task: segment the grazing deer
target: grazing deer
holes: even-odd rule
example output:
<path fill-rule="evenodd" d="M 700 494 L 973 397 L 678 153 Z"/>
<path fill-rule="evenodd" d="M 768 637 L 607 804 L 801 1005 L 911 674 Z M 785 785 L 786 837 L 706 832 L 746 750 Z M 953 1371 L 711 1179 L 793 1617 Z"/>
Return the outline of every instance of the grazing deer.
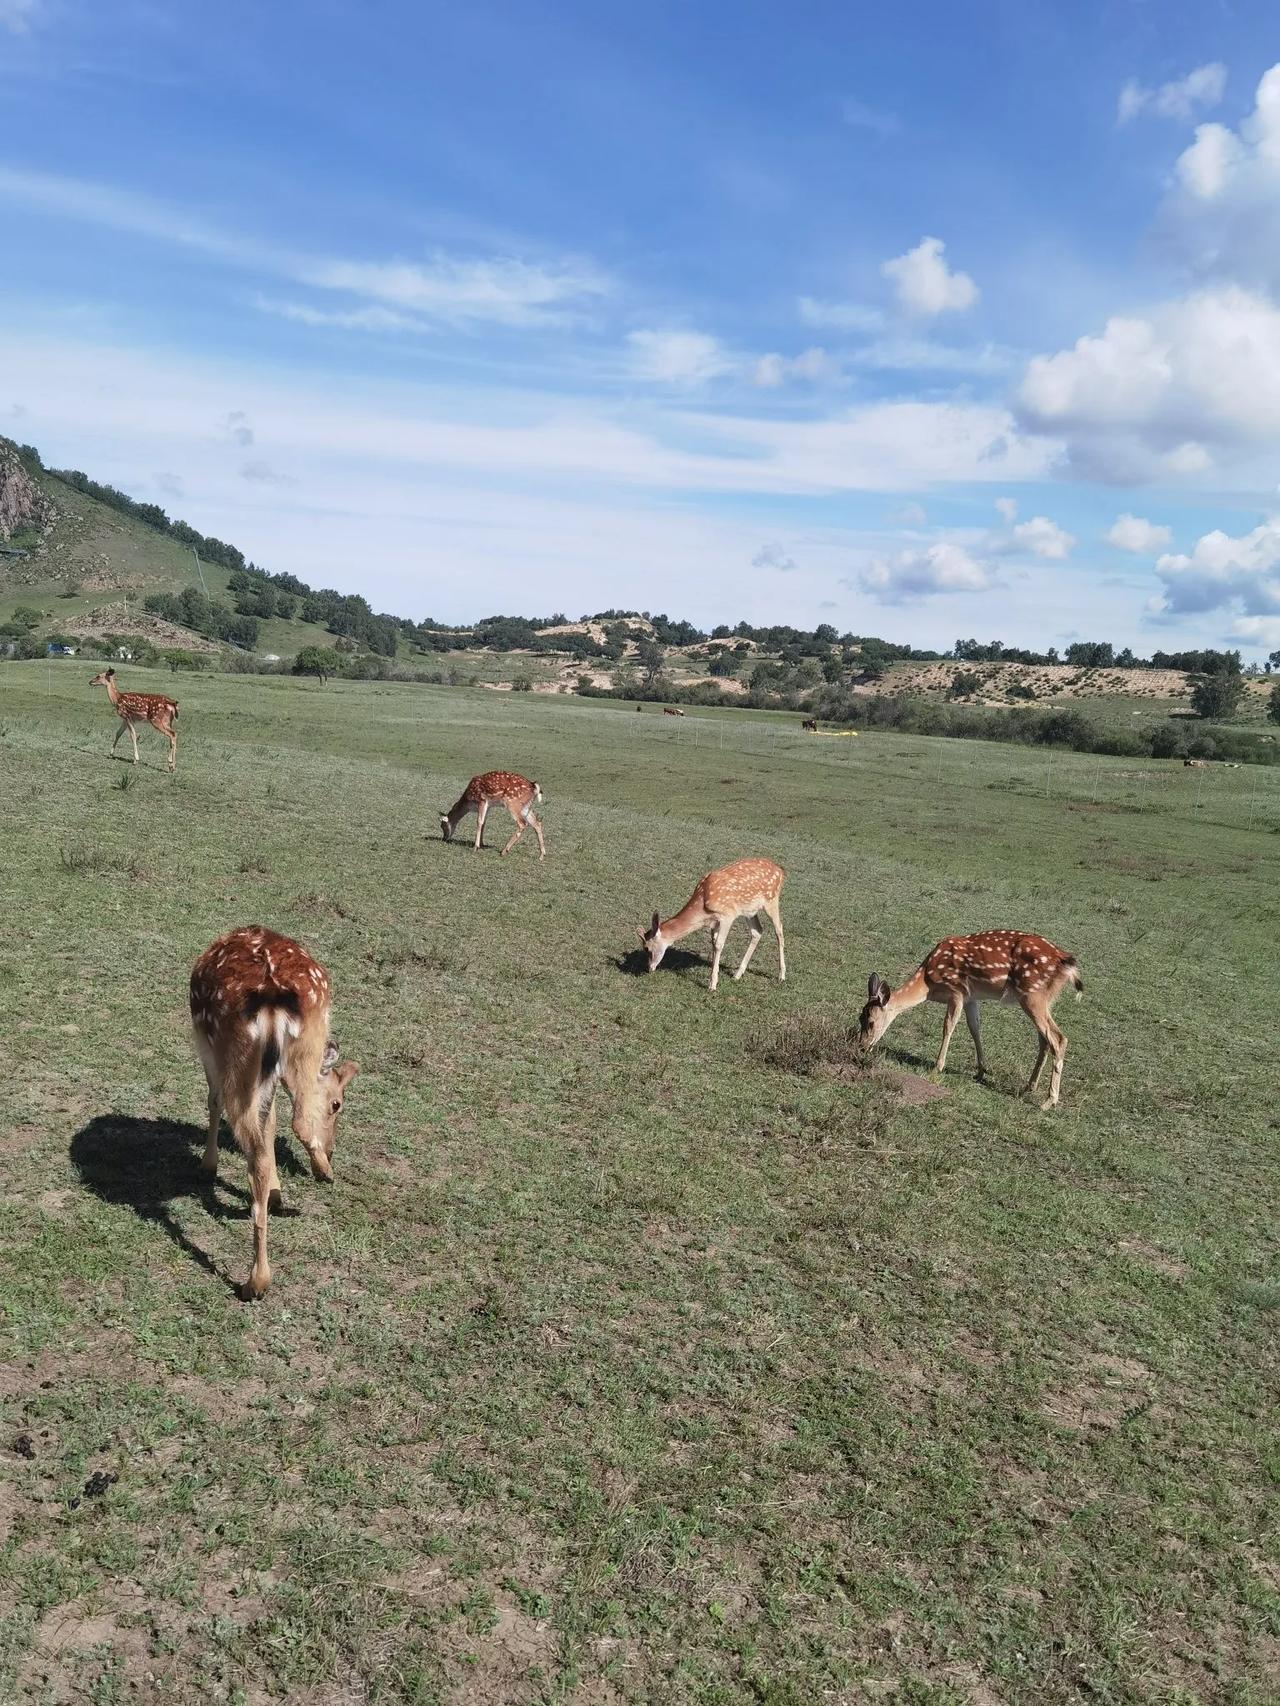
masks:
<path fill-rule="evenodd" d="M 1073 986 L 1079 999 L 1083 992 L 1083 979 L 1076 959 L 1040 936 L 1008 930 L 994 930 L 967 937 L 945 939 L 936 945 L 914 975 L 895 992 L 875 973 L 868 980 L 868 1000 L 859 1017 L 861 1046 L 873 1048 L 899 1014 L 927 1000 L 947 1003 L 936 1070 L 944 1071 L 952 1032 L 963 1009 L 975 1045 L 978 1079 L 986 1076 L 980 1032 L 979 1002 L 985 1001 L 1016 1001 L 1034 1024 L 1040 1038 L 1039 1055 L 1023 1094 L 1034 1091 L 1049 1053 L 1054 1056 L 1049 1099 L 1040 1105 L 1046 1109 L 1057 1105 L 1067 1040 L 1051 1017 L 1052 1006 L 1065 987 Z"/>
<path fill-rule="evenodd" d="M 780 913 L 780 893 L 785 875 L 780 865 L 766 858 L 742 858 L 702 877 L 686 905 L 664 923 L 655 911 L 649 929 L 637 931 L 648 956 L 648 971 L 654 972 L 669 947 L 697 929 L 710 928 L 714 934 L 710 990 L 717 988 L 721 954 L 731 926 L 740 915 L 750 917 L 750 938 L 742 958 L 732 977 L 741 980 L 763 933 L 762 914 L 770 918 L 777 938 L 781 981 L 786 978 L 784 937 Z"/>
<path fill-rule="evenodd" d="M 446 841 L 452 840 L 459 823 L 473 810 L 478 814 L 474 848 L 480 851 L 486 818 L 491 804 L 497 803 L 505 806 L 516 823 L 515 832 L 501 851 L 504 856 L 518 841 L 529 826 L 533 827 L 539 844 L 540 858 L 545 858 L 545 842 L 541 824 L 533 809 L 534 803 L 542 803 L 543 797 L 539 784 L 512 772 L 494 771 L 473 777 L 454 806 L 440 817 L 442 837 Z"/>
<path fill-rule="evenodd" d="M 338 1046 L 329 1037 L 331 986 L 327 973 L 299 943 L 260 926 L 238 928 L 214 942 L 197 960 L 191 973 L 189 1001 L 196 1045 L 208 1082 L 209 1129 L 203 1167 L 210 1175 L 217 1172 L 219 1123 L 223 1110 L 248 1163 L 251 1178 L 254 1261 L 245 1290 L 250 1299 L 262 1296 L 271 1281 L 266 1247 L 268 1210 L 281 1208 L 281 1193 L 275 1158 L 276 1090 L 282 1080 L 292 1100 L 292 1131 L 308 1154 L 315 1178 L 331 1181 L 335 1129 L 347 1086 L 360 1068 L 352 1062 L 337 1064 Z"/>
<path fill-rule="evenodd" d="M 116 685 L 114 668 L 109 667 L 91 679 L 91 686 L 105 685 L 110 701 L 122 721 L 111 750 L 114 750 L 126 729 L 132 740 L 134 765 L 140 762 L 135 724 L 148 722 L 170 741 L 168 770 L 172 773 L 176 767 L 177 734 L 172 725 L 178 714 L 178 703 L 167 696 L 120 691 Z"/>

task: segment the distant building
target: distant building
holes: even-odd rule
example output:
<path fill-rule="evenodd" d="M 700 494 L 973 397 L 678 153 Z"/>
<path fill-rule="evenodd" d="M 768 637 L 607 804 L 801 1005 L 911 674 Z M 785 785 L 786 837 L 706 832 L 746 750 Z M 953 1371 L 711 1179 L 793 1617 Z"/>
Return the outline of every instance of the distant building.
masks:
<path fill-rule="evenodd" d="M 60 643 L 49 643 L 47 647 L 47 655 L 51 657 L 73 657 L 77 655 L 77 647 Z"/>

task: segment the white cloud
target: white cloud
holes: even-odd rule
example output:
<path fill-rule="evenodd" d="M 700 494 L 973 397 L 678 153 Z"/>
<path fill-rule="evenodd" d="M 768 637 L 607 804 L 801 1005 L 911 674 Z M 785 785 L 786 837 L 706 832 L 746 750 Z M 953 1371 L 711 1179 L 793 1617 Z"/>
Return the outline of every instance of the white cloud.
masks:
<path fill-rule="evenodd" d="M 292 485 L 298 483 L 291 477 L 280 473 L 264 460 L 259 459 L 244 463 L 239 470 L 242 479 L 255 483 L 273 485 Z"/>
<path fill-rule="evenodd" d="M 752 567 L 782 572 L 792 572 L 796 570 L 797 564 L 794 558 L 788 554 L 780 543 L 772 542 L 761 547 L 752 558 Z"/>
<path fill-rule="evenodd" d="M 1280 617 L 1247 616 L 1239 618 L 1232 624 L 1231 636 L 1245 644 L 1253 644 L 1261 649 L 1270 650 L 1280 649 Z"/>
<path fill-rule="evenodd" d="M 0 0 L 0 29 L 5 29 L 16 35 L 26 33 L 37 12 L 37 0 Z"/>
<path fill-rule="evenodd" d="M 965 402 L 871 403 L 812 419 L 777 419 L 660 405 L 625 410 L 558 391 L 474 390 L 346 377 L 339 396 L 327 368 L 305 375 L 279 373 L 267 366 L 153 356 L 66 336 L 44 337 L 0 327 L 0 409 L 7 395 L 33 399 L 24 435 L 40 444 L 68 436 L 101 458 L 84 464 L 109 471 L 116 463 L 111 444 L 136 442 L 146 429 L 144 470 L 163 462 L 181 474 L 176 447 L 210 442 L 209 422 L 219 422 L 222 441 L 242 427 L 298 474 L 321 458 L 413 470 L 417 478 L 575 482 L 582 490 L 818 495 L 858 491 L 900 493 L 954 482 L 1011 483 L 1045 478 L 1055 446 L 1020 434 L 1007 409 Z"/>
<path fill-rule="evenodd" d="M 814 346 L 791 358 L 775 353 L 765 354 L 756 362 L 753 374 L 753 383 L 760 388 L 779 388 L 793 378 L 818 384 L 838 377 L 838 365 L 823 347 Z"/>
<path fill-rule="evenodd" d="M 883 139 L 897 134 L 901 128 L 900 122 L 895 114 L 875 107 L 854 97 L 847 97 L 842 104 L 841 115 L 844 123 L 852 127 L 869 131 Z"/>
<path fill-rule="evenodd" d="M 982 345 L 959 346 L 941 343 L 936 340 L 895 335 L 878 338 L 872 342 L 845 353 L 844 358 L 850 366 L 888 372 L 981 375 L 995 375 L 1007 373 L 1016 359 L 1014 352 L 989 342 Z"/>
<path fill-rule="evenodd" d="M 1162 208 L 1159 223 L 1162 235 L 1201 275 L 1274 290 L 1280 289 L 1280 65 L 1275 65 L 1260 78 L 1253 109 L 1236 130 L 1218 123 L 1200 125 L 1193 141 L 1177 160 L 1173 184 Z"/>
<path fill-rule="evenodd" d="M 208 255 L 229 266 L 282 278 L 317 289 L 354 296 L 418 314 L 424 321 L 457 326 L 536 326 L 579 316 L 611 291 L 611 282 L 589 263 L 572 259 L 535 263 L 511 256 L 463 258 L 437 252 L 422 261 L 388 261 L 310 256 L 210 227 L 174 209 L 129 192 L 47 174 L 0 167 L 0 200 Z M 299 306 L 295 304 L 292 318 L 303 318 Z"/>
<path fill-rule="evenodd" d="M 1011 526 L 1016 520 L 1018 512 L 1018 505 L 1017 500 L 1007 497 L 997 497 L 994 506 L 1006 524 Z"/>
<path fill-rule="evenodd" d="M 1079 472 L 1116 484 L 1165 476 L 1192 477 L 1270 446 L 1280 433 L 1280 310 L 1266 297 L 1235 287 L 1220 287 L 1160 305 L 1142 316 L 1112 318 L 1101 335 L 1081 337 L 1071 349 L 1031 360 L 1018 393 L 1022 420 L 1033 429 L 1060 434 L 1067 443 L 1069 463 Z"/>
<path fill-rule="evenodd" d="M 880 330 L 884 323 L 884 314 L 877 308 L 863 303 L 831 301 L 802 295 L 798 300 L 797 309 L 801 322 L 814 328 L 827 328 L 840 331 L 872 334 Z"/>
<path fill-rule="evenodd" d="M 378 305 L 371 305 L 349 310 L 328 310 L 297 302 L 274 300 L 260 295 L 254 298 L 253 305 L 261 311 L 311 327 L 331 327 L 339 329 L 374 332 L 428 331 L 433 329 L 428 321 Z"/>
<path fill-rule="evenodd" d="M 900 305 L 908 312 L 922 316 L 933 316 L 945 311 L 964 311 L 977 301 L 979 292 L 972 278 L 967 273 L 950 271 L 945 259 L 945 245 L 941 239 L 926 236 L 914 249 L 883 264 L 882 273 L 895 283 Z"/>
<path fill-rule="evenodd" d="M 1184 120 L 1191 118 L 1197 109 L 1216 106 L 1222 100 L 1226 84 L 1226 68 L 1217 62 L 1198 67 L 1180 79 L 1170 81 L 1156 88 L 1148 88 L 1131 79 L 1122 89 L 1118 105 L 1118 122 L 1123 124 L 1142 114 Z"/>
<path fill-rule="evenodd" d="M 1015 547 L 1028 550 L 1036 556 L 1052 560 L 1065 560 L 1076 542 L 1072 535 L 1045 516 L 1037 516 L 1026 522 L 1015 525 L 1011 532 L 1011 539 Z"/>
<path fill-rule="evenodd" d="M 1171 542 L 1172 530 L 1166 526 L 1154 524 L 1148 520 L 1125 512 L 1118 516 L 1106 535 L 1107 541 L 1117 548 L 1137 554 L 1154 556 Z"/>
<path fill-rule="evenodd" d="M 888 520 L 892 523 L 909 528 L 921 528 L 927 525 L 927 512 L 919 503 L 908 503 L 889 513 Z"/>
<path fill-rule="evenodd" d="M 1216 530 L 1201 536 L 1190 554 L 1165 554 L 1156 561 L 1156 572 L 1164 586 L 1161 610 L 1170 613 L 1196 613 L 1238 606 L 1245 617 L 1280 617 L 1280 520 L 1273 519 L 1237 538 Z"/>
<path fill-rule="evenodd" d="M 901 603 L 946 594 L 981 592 L 995 584 L 989 566 L 973 557 L 963 546 L 947 540 L 929 546 L 903 550 L 895 554 L 874 559 L 858 576 L 860 585 L 881 603 Z"/>
<path fill-rule="evenodd" d="M 733 370 L 736 363 L 715 337 L 695 331 L 647 329 L 628 334 L 634 374 L 643 379 L 678 386 L 697 386 Z"/>

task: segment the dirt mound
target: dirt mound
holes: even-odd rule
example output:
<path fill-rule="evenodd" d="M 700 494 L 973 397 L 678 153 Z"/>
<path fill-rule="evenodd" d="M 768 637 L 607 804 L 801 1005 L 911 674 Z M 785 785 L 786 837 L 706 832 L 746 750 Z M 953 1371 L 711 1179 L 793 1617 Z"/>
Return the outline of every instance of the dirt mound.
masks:
<path fill-rule="evenodd" d="M 148 612 L 132 610 L 122 603 L 97 607 L 92 611 L 59 622 L 61 631 L 81 637 L 99 637 L 107 633 L 144 637 L 158 647 L 210 653 L 215 653 L 220 649 L 215 643 L 189 630 Z"/>

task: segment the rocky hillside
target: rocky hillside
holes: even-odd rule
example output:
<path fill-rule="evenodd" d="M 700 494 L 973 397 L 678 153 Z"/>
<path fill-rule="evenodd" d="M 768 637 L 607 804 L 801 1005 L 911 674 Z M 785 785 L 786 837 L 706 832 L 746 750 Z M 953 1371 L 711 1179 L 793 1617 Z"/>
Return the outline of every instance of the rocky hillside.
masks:
<path fill-rule="evenodd" d="M 5 543 L 34 534 L 40 536 L 53 520 L 53 507 L 45 492 L 24 465 L 15 448 L 6 441 L 0 439 L 0 543 Z"/>

